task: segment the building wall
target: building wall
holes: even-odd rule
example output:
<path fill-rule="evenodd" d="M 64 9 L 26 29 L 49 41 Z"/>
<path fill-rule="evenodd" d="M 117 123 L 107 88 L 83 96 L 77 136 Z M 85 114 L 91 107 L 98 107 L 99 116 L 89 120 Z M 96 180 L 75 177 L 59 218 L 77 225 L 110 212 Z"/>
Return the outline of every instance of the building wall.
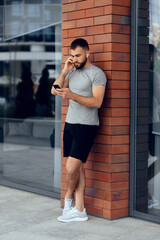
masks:
<path fill-rule="evenodd" d="M 125 0 L 121 1 L 117 0 L 87 0 L 83 1 L 75 0 L 62 0 L 62 65 L 63 65 L 69 53 L 69 47 L 71 42 L 76 38 L 82 37 L 86 39 L 90 46 L 91 53 L 90 58 L 91 62 L 105 71 L 108 81 L 103 105 L 99 112 L 100 118 L 100 125 L 95 142 L 85 167 L 86 184 L 85 197 L 85 206 L 88 213 L 106 218 L 113 219 L 125 216 L 128 216 L 129 200 L 129 126 L 130 70 L 130 0 Z M 66 181 L 65 168 L 66 158 L 62 157 L 61 178 L 61 200 L 62 206 L 66 190 Z M 63 134 L 64 124 L 68 106 L 68 102 L 62 99 L 62 136 Z"/>

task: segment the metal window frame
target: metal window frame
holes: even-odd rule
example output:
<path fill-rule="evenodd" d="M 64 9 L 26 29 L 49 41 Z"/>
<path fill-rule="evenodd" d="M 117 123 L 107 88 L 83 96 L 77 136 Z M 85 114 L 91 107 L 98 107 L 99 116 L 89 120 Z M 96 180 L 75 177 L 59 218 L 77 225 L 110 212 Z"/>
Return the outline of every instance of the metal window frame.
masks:
<path fill-rule="evenodd" d="M 129 204 L 129 215 L 132 217 L 140 218 L 149 221 L 160 223 L 160 217 L 158 216 L 147 214 L 142 212 L 136 211 L 136 137 L 137 115 L 137 54 L 138 32 L 138 10 L 139 0 L 132 0 L 131 3 L 131 54 L 130 60 L 131 60 L 130 80 L 131 78 L 130 87 L 130 174 L 129 195 L 130 199 Z"/>

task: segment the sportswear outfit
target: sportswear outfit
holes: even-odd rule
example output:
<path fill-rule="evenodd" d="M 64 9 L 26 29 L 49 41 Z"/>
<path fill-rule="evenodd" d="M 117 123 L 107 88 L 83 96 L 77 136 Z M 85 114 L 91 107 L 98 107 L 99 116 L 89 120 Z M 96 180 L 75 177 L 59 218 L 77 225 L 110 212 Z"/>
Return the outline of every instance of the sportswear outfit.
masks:
<path fill-rule="evenodd" d="M 76 102 L 70 99 L 69 102 L 69 108 L 67 113 L 65 126 L 64 131 L 63 139 L 64 153 L 64 157 L 70 156 L 79 159 L 84 163 L 86 162 L 88 156 L 94 141 L 96 133 L 97 126 L 99 125 L 98 110 L 99 109 L 95 108 L 87 107 Z M 81 96 L 89 97 L 93 96 L 92 92 L 92 88 L 97 85 L 106 85 L 106 77 L 103 71 L 99 68 L 93 65 L 91 65 L 85 68 L 79 69 L 75 68 L 69 72 L 67 76 L 69 80 L 69 87 L 72 92 L 77 94 Z"/>
<path fill-rule="evenodd" d="M 84 164 L 86 161 L 94 141 L 96 134 L 96 130 L 99 123 L 98 113 L 98 109 L 96 108 L 87 107 L 76 102 L 70 99 L 69 102 L 69 106 L 67 114 L 66 119 L 64 130 L 63 141 L 63 149 L 64 157 L 72 157 L 81 160 Z M 69 79 L 69 87 L 72 92 L 77 94 L 81 96 L 89 97 L 93 96 L 92 90 L 94 86 L 99 85 L 106 85 L 107 80 L 105 75 L 103 71 L 99 68 L 91 64 L 90 66 L 80 69 L 73 68 L 66 77 Z M 86 221 L 88 218 L 85 208 L 81 213 L 73 204 L 73 199 L 65 199 L 65 207 L 64 205 L 63 215 L 58 217 L 58 220 L 62 222 L 81 221 Z"/>

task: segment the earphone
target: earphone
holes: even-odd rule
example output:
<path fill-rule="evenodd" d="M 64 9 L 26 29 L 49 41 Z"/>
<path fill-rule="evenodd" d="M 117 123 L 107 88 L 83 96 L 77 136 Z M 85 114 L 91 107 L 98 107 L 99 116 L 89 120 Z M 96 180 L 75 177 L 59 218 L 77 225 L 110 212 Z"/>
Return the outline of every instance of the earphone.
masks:
<path fill-rule="evenodd" d="M 86 54 L 87 59 L 88 58 L 88 54 Z"/>

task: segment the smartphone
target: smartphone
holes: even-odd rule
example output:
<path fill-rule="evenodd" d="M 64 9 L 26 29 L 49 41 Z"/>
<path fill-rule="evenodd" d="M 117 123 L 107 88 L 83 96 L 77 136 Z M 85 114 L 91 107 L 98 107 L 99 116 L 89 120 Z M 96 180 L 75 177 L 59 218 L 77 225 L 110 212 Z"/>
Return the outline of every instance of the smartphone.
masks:
<path fill-rule="evenodd" d="M 60 86 L 56 84 L 54 85 L 53 83 L 53 87 L 56 89 L 60 89 Z"/>

